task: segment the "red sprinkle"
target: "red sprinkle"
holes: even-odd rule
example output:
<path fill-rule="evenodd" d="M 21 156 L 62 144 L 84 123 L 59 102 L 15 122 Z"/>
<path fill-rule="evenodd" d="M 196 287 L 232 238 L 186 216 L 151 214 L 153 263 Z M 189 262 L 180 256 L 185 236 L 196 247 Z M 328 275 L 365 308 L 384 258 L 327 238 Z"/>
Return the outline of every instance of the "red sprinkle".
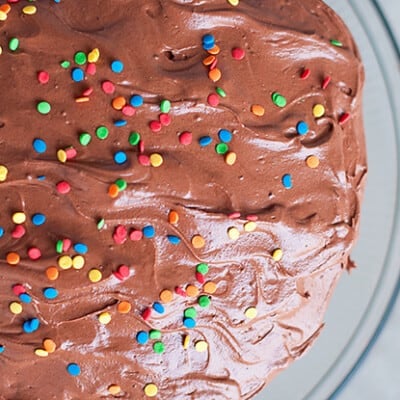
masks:
<path fill-rule="evenodd" d="M 172 120 L 171 116 L 169 114 L 163 113 L 161 115 L 160 113 L 159 119 L 160 123 L 164 126 L 169 126 Z"/>
<path fill-rule="evenodd" d="M 143 232 L 140 230 L 132 230 L 129 235 L 129 238 L 133 241 L 138 241 L 142 239 L 143 237 Z"/>
<path fill-rule="evenodd" d="M 213 93 L 212 93 L 208 96 L 207 100 L 208 104 L 214 107 L 218 106 L 219 104 L 219 98 L 217 94 Z"/>
<path fill-rule="evenodd" d="M 236 219 L 240 218 L 241 215 L 240 212 L 233 212 L 229 214 L 228 217 L 228 218 L 232 219 Z"/>
<path fill-rule="evenodd" d="M 150 164 L 150 159 L 147 155 L 141 154 L 138 156 L 138 160 L 141 165 L 145 166 L 149 166 Z"/>
<path fill-rule="evenodd" d="M 190 145 L 192 142 L 192 133 L 187 131 L 185 131 L 179 135 L 179 142 L 184 145 Z"/>
<path fill-rule="evenodd" d="M 140 140 L 139 143 L 139 152 L 142 153 L 143 153 L 145 149 L 145 145 L 143 140 Z"/>
<path fill-rule="evenodd" d="M 159 121 L 154 120 L 149 123 L 149 125 L 150 129 L 154 132 L 159 132 L 161 130 L 162 126 L 161 122 Z"/>
<path fill-rule="evenodd" d="M 253 214 L 246 216 L 246 218 L 248 221 L 252 221 L 254 222 L 258 220 L 258 216 L 256 215 L 251 215 Z"/>
<path fill-rule="evenodd" d="M 93 93 L 94 89 L 92 87 L 88 87 L 90 88 L 85 89 L 82 94 L 83 97 L 87 97 L 91 95 Z"/>
<path fill-rule="evenodd" d="M 242 60 L 245 56 L 245 51 L 241 48 L 233 48 L 231 52 L 232 56 L 235 60 Z"/>
<path fill-rule="evenodd" d="M 304 80 L 308 78 L 311 74 L 311 70 L 309 69 L 304 69 L 300 75 L 300 78 Z"/>
<path fill-rule="evenodd" d="M 65 181 L 61 181 L 57 183 L 56 187 L 57 191 L 61 194 L 66 194 L 70 192 L 71 188 L 70 184 L 67 182 Z"/>
<path fill-rule="evenodd" d="M 97 67 L 96 69 L 96 64 L 92 63 L 88 63 L 87 67 L 86 68 L 86 73 L 90 75 L 95 75 L 96 73 Z"/>
<path fill-rule="evenodd" d="M 16 284 L 14 285 L 13 285 L 12 289 L 14 294 L 18 296 L 21 294 L 26 293 L 26 290 L 22 284 Z"/>
<path fill-rule="evenodd" d="M 72 147 L 69 147 L 65 149 L 66 156 L 67 160 L 70 160 L 76 157 L 77 155 L 77 151 L 76 149 Z"/>
<path fill-rule="evenodd" d="M 200 284 L 204 284 L 205 282 L 205 276 L 202 274 L 198 272 L 196 272 L 195 277 L 196 275 L 196 279 Z"/>
<path fill-rule="evenodd" d="M 26 230 L 23 225 L 16 225 L 12 232 L 11 233 L 12 238 L 17 239 L 21 238 L 25 235 L 26 231 Z"/>
<path fill-rule="evenodd" d="M 326 76 L 323 81 L 321 87 L 323 88 L 321 89 L 326 89 L 331 81 L 331 77 L 330 76 Z"/>
<path fill-rule="evenodd" d="M 150 319 L 151 315 L 151 308 L 147 308 L 143 311 L 142 316 L 145 321 L 146 321 Z"/>
<path fill-rule="evenodd" d="M 101 86 L 104 93 L 109 94 L 113 94 L 115 91 L 115 85 L 110 81 L 104 81 Z"/>
<path fill-rule="evenodd" d="M 116 244 L 123 244 L 127 239 L 127 231 L 126 227 L 122 225 L 118 225 L 115 229 L 113 235 L 113 239 Z"/>
<path fill-rule="evenodd" d="M 38 248 L 34 247 L 28 249 L 28 257 L 32 260 L 38 260 L 41 256 L 41 252 Z"/>
<path fill-rule="evenodd" d="M 209 70 L 211 70 L 215 69 L 218 63 L 218 59 L 216 57 L 213 62 L 209 65 Z"/>
<path fill-rule="evenodd" d="M 184 297 L 188 296 L 187 295 L 186 291 L 182 288 L 178 286 L 176 287 L 175 288 L 175 292 L 179 295 L 183 296 Z"/>
<path fill-rule="evenodd" d="M 47 84 L 49 81 L 49 77 L 50 79 L 49 73 L 45 71 L 40 71 L 37 76 L 38 80 L 41 84 Z"/>
<path fill-rule="evenodd" d="M 135 108 L 131 106 L 127 105 L 122 108 L 122 114 L 126 116 L 134 116 L 136 112 Z"/>
<path fill-rule="evenodd" d="M 346 123 L 350 118 L 350 114 L 349 113 L 345 113 L 341 115 L 339 119 L 339 123 L 342 124 Z"/>

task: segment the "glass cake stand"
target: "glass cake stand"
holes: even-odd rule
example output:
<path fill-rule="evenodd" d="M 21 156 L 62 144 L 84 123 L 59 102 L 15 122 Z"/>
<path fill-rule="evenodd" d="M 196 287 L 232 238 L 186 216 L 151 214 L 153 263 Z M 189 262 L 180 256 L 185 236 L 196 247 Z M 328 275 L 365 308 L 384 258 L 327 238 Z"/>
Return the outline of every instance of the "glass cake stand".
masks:
<path fill-rule="evenodd" d="M 379 335 L 391 310 L 399 290 L 400 242 L 399 158 L 400 152 L 400 113 L 396 116 L 396 110 L 400 110 L 400 91 L 395 89 L 400 83 L 399 60 L 399 50 L 379 9 L 378 0 L 325 0 L 346 22 L 354 36 L 361 51 L 366 71 L 366 84 L 364 102 L 364 116 L 367 140 L 369 172 L 362 214 L 360 238 L 352 256 L 359 268 L 348 274 L 344 274 L 331 301 L 325 320 L 326 326 L 316 343 L 305 356 L 275 378 L 270 385 L 257 396 L 255 400 L 340 400 L 341 391 L 355 373 Z"/>

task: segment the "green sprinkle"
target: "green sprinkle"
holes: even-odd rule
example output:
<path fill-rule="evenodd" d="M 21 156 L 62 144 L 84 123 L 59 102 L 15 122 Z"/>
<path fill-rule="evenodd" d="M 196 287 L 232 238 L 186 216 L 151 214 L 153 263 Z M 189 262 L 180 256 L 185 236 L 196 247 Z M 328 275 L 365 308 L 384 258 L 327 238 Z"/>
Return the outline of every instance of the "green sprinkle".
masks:
<path fill-rule="evenodd" d="M 86 146 L 91 142 L 91 138 L 92 139 L 90 134 L 86 132 L 82 133 L 81 133 L 79 137 L 79 141 L 82 146 Z"/>
<path fill-rule="evenodd" d="M 222 155 L 227 153 L 229 149 L 227 144 L 225 143 L 219 143 L 215 146 L 215 150 L 217 154 L 221 154 Z"/>
<path fill-rule="evenodd" d="M 102 230 L 104 228 L 105 224 L 105 220 L 106 219 L 102 218 L 97 222 L 97 228 L 98 230 Z"/>
<path fill-rule="evenodd" d="M 282 108 L 286 106 L 287 102 L 286 98 L 279 93 L 278 92 L 274 92 L 272 95 L 272 100 L 275 105 Z"/>
<path fill-rule="evenodd" d="M 343 47 L 343 43 L 341 41 L 334 39 L 333 39 L 329 42 L 334 46 L 339 47 Z"/>
<path fill-rule="evenodd" d="M 221 97 L 225 98 L 227 95 L 226 93 L 222 88 L 218 87 L 216 89 L 216 93 Z"/>
<path fill-rule="evenodd" d="M 132 146 L 136 146 L 139 142 L 141 138 L 140 134 L 137 132 L 131 132 L 129 138 L 129 142 Z"/>
<path fill-rule="evenodd" d="M 127 187 L 127 183 L 124 179 L 120 178 L 116 180 L 115 183 L 117 186 L 120 192 L 121 191 L 122 191 L 126 189 Z"/>
<path fill-rule="evenodd" d="M 37 111 L 41 114 L 45 115 L 49 113 L 51 110 L 51 106 L 48 102 L 44 101 L 42 101 L 37 104 Z"/>
<path fill-rule="evenodd" d="M 19 39 L 14 37 L 9 40 L 9 44 L 8 45 L 10 50 L 12 51 L 16 51 L 19 47 Z"/>
<path fill-rule="evenodd" d="M 165 345 L 161 342 L 158 341 L 153 344 L 153 349 L 155 353 L 160 354 L 164 352 L 165 350 Z"/>
<path fill-rule="evenodd" d="M 99 139 L 103 140 L 107 138 L 109 134 L 109 131 L 107 127 L 103 126 L 98 126 L 96 130 L 96 134 Z"/>
<path fill-rule="evenodd" d="M 56 251 L 59 255 L 60 254 L 63 252 L 63 242 L 62 240 L 58 240 L 56 243 Z"/>
<path fill-rule="evenodd" d="M 85 53 L 83 52 L 77 52 L 76 54 L 75 52 L 74 59 L 75 63 L 79 65 L 84 65 L 87 61 L 87 57 Z"/>
<path fill-rule="evenodd" d="M 204 295 L 203 295 L 198 298 L 198 303 L 200 307 L 205 308 L 209 306 L 211 302 L 210 298 L 208 296 Z"/>
<path fill-rule="evenodd" d="M 162 113 L 169 113 L 169 112 L 171 108 L 171 104 L 169 100 L 162 100 L 160 104 L 160 109 Z"/>
<path fill-rule="evenodd" d="M 152 329 L 154 330 L 150 330 L 149 334 L 149 338 L 153 340 L 157 340 L 161 339 L 162 334 L 160 330 L 158 330 Z"/>
<path fill-rule="evenodd" d="M 184 310 L 184 317 L 189 318 L 195 319 L 197 315 L 197 312 L 194 307 L 189 307 Z"/>
<path fill-rule="evenodd" d="M 61 62 L 60 61 L 60 66 L 65 69 L 69 68 L 70 66 L 70 62 L 66 60 L 65 60 Z"/>
<path fill-rule="evenodd" d="M 208 264 L 204 263 L 201 263 L 197 265 L 196 270 L 199 273 L 203 275 L 207 274 L 209 270 L 209 268 Z"/>

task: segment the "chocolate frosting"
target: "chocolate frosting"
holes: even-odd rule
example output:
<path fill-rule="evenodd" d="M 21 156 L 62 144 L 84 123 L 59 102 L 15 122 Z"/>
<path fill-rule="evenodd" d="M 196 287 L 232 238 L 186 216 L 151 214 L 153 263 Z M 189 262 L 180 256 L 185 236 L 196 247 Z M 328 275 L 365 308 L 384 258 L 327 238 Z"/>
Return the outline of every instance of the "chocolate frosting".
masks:
<path fill-rule="evenodd" d="M 0 12 L 1 77 L 0 116 L 0 200 L 2 204 L 0 250 L 0 399 L 148 399 L 249 399 L 310 347 L 322 328 L 324 313 L 336 282 L 348 264 L 349 254 L 357 235 L 366 164 L 361 107 L 363 68 L 352 36 L 337 15 L 320 0 L 241 0 L 237 6 L 225 0 L 110 0 L 42 1 L 34 3 L 13 1 Z M 108 137 L 101 139 L 95 133 L 100 125 L 108 128 Z M 49 113 L 39 106 L 44 100 L 52 106 Z M 90 61 L 80 60 L 77 52 L 84 52 Z M 325 106 L 321 116 L 316 105 Z"/>

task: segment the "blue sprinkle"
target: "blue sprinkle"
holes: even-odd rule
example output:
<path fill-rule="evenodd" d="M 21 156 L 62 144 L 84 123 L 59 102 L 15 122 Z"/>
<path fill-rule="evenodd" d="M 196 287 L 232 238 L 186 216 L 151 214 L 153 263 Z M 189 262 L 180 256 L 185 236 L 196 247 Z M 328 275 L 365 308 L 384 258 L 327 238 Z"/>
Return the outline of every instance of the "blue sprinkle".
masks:
<path fill-rule="evenodd" d="M 190 318 L 184 318 L 183 321 L 184 326 L 188 328 L 194 328 L 196 325 L 196 321 L 194 319 Z"/>
<path fill-rule="evenodd" d="M 46 152 L 47 149 L 47 145 L 45 141 L 41 139 L 37 138 L 35 140 L 34 138 L 32 145 L 33 145 L 33 149 L 38 153 L 42 153 Z"/>
<path fill-rule="evenodd" d="M 292 180 L 292 176 L 289 174 L 285 174 L 282 178 L 282 182 L 283 186 L 287 189 L 291 189 L 293 187 Z"/>
<path fill-rule="evenodd" d="M 68 373 L 73 376 L 78 376 L 81 372 L 81 370 L 78 364 L 74 363 L 70 363 L 69 365 L 68 363 L 67 369 Z"/>
<path fill-rule="evenodd" d="M 163 314 L 165 312 L 165 308 L 164 307 L 161 303 L 157 302 L 154 302 L 152 306 L 154 310 L 158 313 Z"/>
<path fill-rule="evenodd" d="M 114 154 L 114 160 L 116 164 L 123 164 L 127 161 L 127 157 L 126 153 L 122 151 L 119 151 Z"/>
<path fill-rule="evenodd" d="M 136 338 L 137 342 L 142 345 L 147 343 L 149 339 L 149 335 L 148 333 L 144 331 L 141 331 L 137 333 Z"/>
<path fill-rule="evenodd" d="M 130 105 L 134 107 L 138 107 L 142 106 L 144 102 L 143 97 L 137 94 L 134 94 L 130 99 Z"/>
<path fill-rule="evenodd" d="M 5 232 L 3 227 L 0 227 L 0 238 L 3 237 L 4 233 Z"/>
<path fill-rule="evenodd" d="M 215 45 L 215 39 L 213 35 L 211 34 L 207 34 L 203 36 L 202 41 L 203 49 L 206 50 L 211 50 Z"/>
<path fill-rule="evenodd" d="M 73 247 L 74 251 L 80 254 L 86 254 L 88 251 L 88 246 L 86 244 L 82 243 L 77 243 L 73 245 Z"/>
<path fill-rule="evenodd" d="M 297 128 L 297 133 L 300 135 L 304 135 L 308 133 L 309 129 L 307 122 L 301 121 L 297 124 L 296 130 Z"/>
<path fill-rule="evenodd" d="M 51 300 L 54 299 L 58 297 L 58 293 L 57 289 L 50 287 L 43 289 L 43 293 L 45 297 L 46 298 Z"/>
<path fill-rule="evenodd" d="M 39 320 L 36 318 L 32 318 L 32 319 L 24 321 L 23 326 L 23 328 L 24 332 L 28 333 L 32 333 L 39 329 L 40 324 Z"/>
<path fill-rule="evenodd" d="M 114 126 L 118 127 L 122 127 L 127 125 L 127 121 L 123 119 L 118 119 L 120 120 L 115 120 L 114 122 Z"/>
<path fill-rule="evenodd" d="M 180 243 L 181 241 L 181 240 L 178 236 L 172 235 L 167 235 L 167 237 L 170 243 L 176 245 Z"/>
<path fill-rule="evenodd" d="M 209 136 L 204 136 L 200 138 L 199 141 L 200 146 L 203 147 L 210 145 L 212 142 L 212 138 Z"/>
<path fill-rule="evenodd" d="M 35 226 L 39 226 L 44 224 L 46 221 L 46 217 L 45 215 L 40 213 L 35 213 L 31 218 L 32 222 Z"/>
<path fill-rule="evenodd" d="M 41 176 L 37 176 L 37 179 L 40 181 L 44 181 L 46 178 L 46 176 L 44 175 L 39 175 Z"/>
<path fill-rule="evenodd" d="M 232 134 L 229 130 L 225 129 L 221 129 L 218 133 L 218 136 L 221 141 L 225 143 L 227 143 L 231 142 L 232 138 Z"/>
<path fill-rule="evenodd" d="M 74 68 L 71 72 L 71 78 L 76 82 L 80 82 L 84 80 L 84 75 L 85 77 L 83 70 L 79 68 Z"/>
<path fill-rule="evenodd" d="M 4 352 L 5 348 L 5 346 L 1 345 L 0 346 L 0 354 Z"/>
<path fill-rule="evenodd" d="M 18 296 L 20 300 L 24 303 L 31 303 L 32 299 L 30 295 L 27 293 L 22 293 Z"/>
<path fill-rule="evenodd" d="M 124 68 L 124 64 L 119 60 L 115 60 L 111 62 L 111 70 L 115 73 L 120 73 L 122 72 Z"/>
<path fill-rule="evenodd" d="M 149 226 L 145 226 L 142 230 L 143 234 L 145 238 L 153 238 L 155 235 L 155 228 L 151 225 L 147 225 Z"/>

